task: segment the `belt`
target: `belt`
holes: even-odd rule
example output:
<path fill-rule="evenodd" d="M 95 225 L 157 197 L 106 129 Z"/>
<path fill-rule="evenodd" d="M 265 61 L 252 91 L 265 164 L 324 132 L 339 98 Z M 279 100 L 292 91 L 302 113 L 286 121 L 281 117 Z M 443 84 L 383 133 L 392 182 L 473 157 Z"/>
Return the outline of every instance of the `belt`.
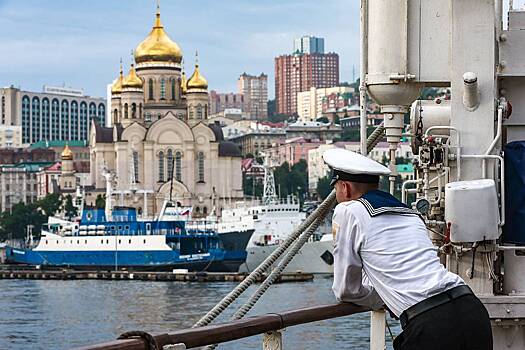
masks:
<path fill-rule="evenodd" d="M 414 318 L 419 315 L 434 308 L 453 300 L 466 295 L 473 294 L 472 290 L 466 285 L 462 285 L 450 289 L 446 291 L 428 298 L 412 306 L 403 312 L 400 317 L 400 322 L 403 330 L 409 322 Z"/>

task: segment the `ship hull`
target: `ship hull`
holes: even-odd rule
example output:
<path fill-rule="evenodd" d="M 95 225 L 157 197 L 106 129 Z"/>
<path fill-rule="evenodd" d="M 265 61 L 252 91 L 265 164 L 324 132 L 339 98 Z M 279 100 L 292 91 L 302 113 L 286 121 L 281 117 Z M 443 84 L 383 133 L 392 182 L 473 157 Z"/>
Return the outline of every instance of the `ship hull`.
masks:
<path fill-rule="evenodd" d="M 237 272 L 241 265 L 245 263 L 247 256 L 246 247 L 255 230 L 251 228 L 251 230 L 226 232 L 218 234 L 221 241 L 222 241 L 225 251 L 223 260 L 213 261 L 207 271 L 214 272 Z"/>
<path fill-rule="evenodd" d="M 82 270 L 114 270 L 116 266 L 119 269 L 147 270 L 156 271 L 169 271 L 175 269 L 187 269 L 191 271 L 203 271 L 208 269 L 214 261 L 218 261 L 224 259 L 224 253 L 215 254 L 214 252 L 184 256 L 180 256 L 177 252 L 171 251 L 59 251 L 41 251 L 18 249 L 7 247 L 6 252 L 6 261 L 11 264 L 38 265 L 46 267 L 58 267 Z"/>
<path fill-rule="evenodd" d="M 300 271 L 305 273 L 324 274 L 333 274 L 333 245 L 332 241 L 318 241 L 306 243 L 289 264 L 283 272 L 295 272 Z M 271 253 L 277 249 L 278 245 L 272 245 L 268 246 L 254 246 L 247 249 L 247 256 L 246 263 L 240 266 L 240 272 L 250 272 L 256 269 Z M 278 265 L 275 263 L 274 267 Z"/>

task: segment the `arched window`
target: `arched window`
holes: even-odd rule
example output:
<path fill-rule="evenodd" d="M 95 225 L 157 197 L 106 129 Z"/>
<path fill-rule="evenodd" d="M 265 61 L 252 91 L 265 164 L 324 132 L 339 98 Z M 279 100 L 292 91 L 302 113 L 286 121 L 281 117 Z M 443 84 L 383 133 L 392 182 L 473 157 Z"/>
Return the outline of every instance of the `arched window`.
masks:
<path fill-rule="evenodd" d="M 198 104 L 196 108 L 196 118 L 198 119 L 202 119 L 203 117 L 202 108 L 201 104 Z"/>
<path fill-rule="evenodd" d="M 90 126 L 90 124 L 88 120 L 88 110 L 86 102 L 81 102 L 80 105 L 80 131 L 81 139 L 87 139 L 87 133 Z"/>
<path fill-rule="evenodd" d="M 29 143 L 30 141 L 30 99 L 28 96 L 24 96 L 22 100 L 22 137 L 23 143 Z"/>
<path fill-rule="evenodd" d="M 2 124 L 5 124 L 5 96 L 2 96 L 1 102 L 2 118 L 1 120 Z"/>
<path fill-rule="evenodd" d="M 159 170 L 159 176 L 158 181 L 160 182 L 164 182 L 164 152 L 160 151 L 162 152 L 159 152 L 159 162 L 158 166 Z"/>
<path fill-rule="evenodd" d="M 153 81 L 151 78 L 148 81 L 148 88 L 149 100 L 153 100 L 154 98 Z"/>
<path fill-rule="evenodd" d="M 173 153 L 171 149 L 170 148 L 167 152 L 167 163 L 168 175 L 167 180 L 171 180 L 173 177 L 173 172 L 174 162 Z"/>
<path fill-rule="evenodd" d="M 205 207 L 203 207 L 203 215 L 207 215 L 208 213 L 208 209 L 205 205 Z"/>
<path fill-rule="evenodd" d="M 58 140 L 59 138 L 59 123 L 60 119 L 59 112 L 59 102 L 56 98 L 52 100 L 51 109 L 51 140 Z"/>
<path fill-rule="evenodd" d="M 113 116 L 113 122 L 114 124 L 118 123 L 118 109 L 114 109 Z"/>
<path fill-rule="evenodd" d="M 49 99 L 45 97 L 42 101 L 42 137 L 45 141 L 50 139 L 50 108 Z"/>
<path fill-rule="evenodd" d="M 71 118 L 71 140 L 78 140 L 82 139 L 79 135 L 79 117 L 78 102 L 76 101 L 72 101 L 71 104 L 71 108 L 70 112 Z"/>
<path fill-rule="evenodd" d="M 134 178 L 134 182 L 137 183 L 139 182 L 139 155 L 137 151 L 133 151 L 133 160 Z"/>
<path fill-rule="evenodd" d="M 193 109 L 195 108 L 191 105 L 190 105 L 188 109 L 189 111 L 189 119 L 193 119 L 194 115 Z"/>
<path fill-rule="evenodd" d="M 68 140 L 70 139 L 69 130 L 69 104 L 67 100 L 63 100 L 61 103 L 60 130 L 60 135 L 61 140 Z"/>
<path fill-rule="evenodd" d="M 145 116 L 145 120 L 146 122 L 150 122 L 151 120 L 151 115 L 150 113 L 146 113 Z"/>
<path fill-rule="evenodd" d="M 198 168 L 198 182 L 204 182 L 204 171 L 205 173 L 204 166 L 204 154 L 203 152 L 199 152 L 197 156 Z"/>
<path fill-rule="evenodd" d="M 138 118 L 142 118 L 142 103 L 139 104 L 139 109 Z"/>
<path fill-rule="evenodd" d="M 98 106 L 98 115 L 99 123 L 104 126 L 105 124 L 105 118 L 106 120 L 105 111 L 105 105 L 101 103 Z"/>
<path fill-rule="evenodd" d="M 32 117 L 31 118 L 31 142 L 33 143 L 39 141 L 40 137 L 39 133 L 41 129 L 40 120 L 40 101 L 38 97 L 33 97 L 32 101 L 31 112 Z"/>
<path fill-rule="evenodd" d="M 128 104 L 126 104 L 128 103 L 124 104 L 124 118 L 127 119 L 128 119 Z"/>
<path fill-rule="evenodd" d="M 95 103 L 93 102 L 92 101 L 89 105 L 89 116 L 90 120 L 97 117 L 97 108 Z"/>
<path fill-rule="evenodd" d="M 182 156 L 181 152 L 177 151 L 175 155 L 175 179 L 180 182 L 182 182 L 182 169 L 181 162 Z"/>
<path fill-rule="evenodd" d="M 176 80 L 172 78 L 171 81 L 171 99 L 174 100 L 176 99 Z"/>
<path fill-rule="evenodd" d="M 136 103 L 132 103 L 131 106 L 131 118 L 134 119 L 138 116 L 136 114 L 137 112 L 137 108 Z"/>
<path fill-rule="evenodd" d="M 160 98 L 161 100 L 165 100 L 166 87 L 166 83 L 165 78 L 161 78 L 160 84 L 161 82 L 160 89 Z"/>

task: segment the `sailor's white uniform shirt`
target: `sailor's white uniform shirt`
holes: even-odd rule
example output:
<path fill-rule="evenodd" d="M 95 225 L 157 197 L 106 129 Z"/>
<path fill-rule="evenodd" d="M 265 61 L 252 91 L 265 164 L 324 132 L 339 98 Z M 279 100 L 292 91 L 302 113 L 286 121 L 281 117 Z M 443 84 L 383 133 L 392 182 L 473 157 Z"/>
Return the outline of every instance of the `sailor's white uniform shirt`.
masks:
<path fill-rule="evenodd" d="M 355 303 L 376 309 L 385 304 L 398 318 L 402 312 L 418 302 L 464 283 L 460 277 L 446 270 L 439 260 L 436 250 L 428 237 L 425 225 L 416 214 L 386 213 L 372 217 L 361 202 L 355 201 L 339 203 L 335 209 L 333 217 L 334 251 L 334 280 L 332 289 L 338 301 Z"/>

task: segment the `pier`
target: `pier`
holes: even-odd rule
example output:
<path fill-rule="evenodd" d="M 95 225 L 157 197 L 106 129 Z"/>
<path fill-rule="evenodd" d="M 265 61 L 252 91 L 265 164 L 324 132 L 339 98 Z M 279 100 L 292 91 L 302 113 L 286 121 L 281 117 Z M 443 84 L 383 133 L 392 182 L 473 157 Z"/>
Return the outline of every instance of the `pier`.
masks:
<path fill-rule="evenodd" d="M 28 267 L 12 266 L 0 266 L 0 279 L 22 279 L 45 280 L 128 280 L 151 281 L 169 281 L 192 282 L 239 282 L 244 280 L 249 275 L 245 273 L 219 272 L 162 272 L 140 271 L 82 271 L 66 269 L 41 270 Z M 313 274 L 309 273 L 295 272 L 297 273 L 284 273 L 279 276 L 276 283 L 294 282 L 305 282 L 313 280 Z M 267 275 L 263 275 L 257 282 L 263 282 Z"/>

